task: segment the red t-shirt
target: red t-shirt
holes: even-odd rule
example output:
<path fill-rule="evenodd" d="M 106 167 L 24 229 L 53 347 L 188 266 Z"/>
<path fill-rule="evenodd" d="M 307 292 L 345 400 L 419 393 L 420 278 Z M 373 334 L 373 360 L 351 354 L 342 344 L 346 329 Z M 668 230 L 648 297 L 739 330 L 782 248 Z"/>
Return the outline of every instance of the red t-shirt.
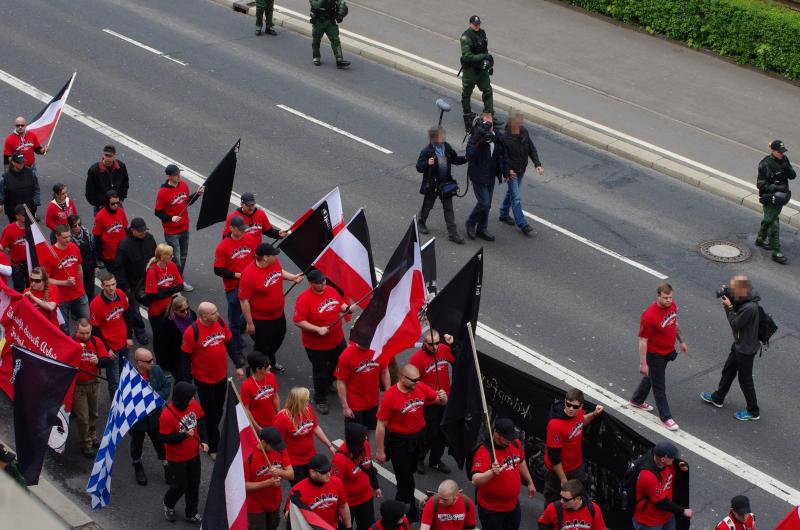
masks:
<path fill-rule="evenodd" d="M 121 206 L 112 214 L 108 209 L 104 207 L 99 210 L 95 217 L 92 234 L 101 238 L 102 258 L 105 261 L 111 261 L 115 260 L 116 252 L 120 242 L 126 237 L 126 231 L 128 227 L 128 220 L 124 210 Z"/>
<path fill-rule="evenodd" d="M 302 342 L 304 347 L 313 350 L 330 350 L 341 344 L 344 339 L 340 309 L 344 301 L 337 291 L 331 287 L 326 285 L 322 293 L 318 294 L 310 287 L 298 296 L 295 305 L 294 322 L 306 321 L 317 326 L 330 326 L 330 330 L 326 335 L 322 336 L 315 332 L 311 332 L 304 329 L 301 330 Z"/>
<path fill-rule="evenodd" d="M 423 413 L 424 406 L 433 403 L 437 398 L 436 391 L 419 381 L 414 389 L 407 393 L 403 392 L 395 385 L 384 392 L 377 413 L 377 419 L 386 422 L 389 432 L 405 435 L 415 434 L 421 431 L 425 426 L 425 421 Z"/>
<path fill-rule="evenodd" d="M 735 519 L 730 512 L 727 516 L 716 525 L 715 530 L 731 530 L 728 521 L 732 524 L 735 530 L 755 530 L 754 516 L 751 512 L 745 516 L 745 522 L 742 523 Z"/>
<path fill-rule="evenodd" d="M 538 520 L 538 523 L 546 525 L 554 530 L 606 530 L 606 528 L 601 511 L 598 505 L 592 501 L 594 509 L 594 519 L 584 501 L 579 510 L 568 510 L 562 506 L 563 515 L 561 528 L 558 527 L 558 520 L 556 508 L 554 503 L 549 503 Z"/>
<path fill-rule="evenodd" d="M 289 499 L 298 491 L 300 495 L 300 501 L 306 505 L 312 511 L 334 528 L 338 527 L 338 508 L 348 503 L 348 498 L 344 486 L 340 480 L 335 477 L 331 477 L 330 480 L 321 486 L 314 485 L 309 479 L 305 479 L 296 484 L 290 491 Z"/>
<path fill-rule="evenodd" d="M 64 208 L 61 207 L 53 200 L 48 203 L 46 211 L 45 222 L 46 226 L 54 231 L 57 225 L 62 224 L 69 226 L 68 221 L 68 216 L 78 214 L 74 204 L 71 199 L 67 198 Z"/>
<path fill-rule="evenodd" d="M 231 340 L 232 334 L 227 325 L 223 326 L 222 321 L 218 320 L 209 326 L 205 325 L 198 318 L 196 322 L 198 331 L 196 341 L 195 337 L 194 326 L 187 327 L 183 335 L 181 350 L 190 356 L 192 377 L 199 382 L 214 384 L 224 379 L 227 375 L 227 352 L 226 343 Z"/>
<path fill-rule="evenodd" d="M 184 283 L 180 272 L 176 264 L 172 261 L 168 261 L 166 267 L 162 269 L 157 263 L 154 263 L 147 269 L 145 279 L 145 294 L 156 294 L 161 291 Z M 165 312 L 171 303 L 172 297 L 168 296 L 158 299 L 153 299 L 148 307 L 148 315 L 153 316 L 159 315 Z"/>
<path fill-rule="evenodd" d="M 171 217 L 180 215 L 181 219 L 176 223 L 162 220 L 163 231 L 165 235 L 177 234 L 188 231 L 189 227 L 189 214 L 187 206 L 191 194 L 186 183 L 182 180 L 174 187 L 168 184 L 168 181 L 160 186 L 156 199 L 155 210 Z"/>
<path fill-rule="evenodd" d="M 343 351 L 339 358 L 335 372 L 335 377 L 346 384 L 346 396 L 348 404 L 352 410 L 357 411 L 370 410 L 378 405 L 380 394 L 380 377 L 381 369 L 380 364 L 372 360 L 372 352 L 367 349 L 362 349 L 351 343 Z"/>
<path fill-rule="evenodd" d="M 199 420 L 204 417 L 203 411 L 196 399 L 192 398 L 185 410 L 179 410 L 171 403 L 166 406 L 169 410 L 164 410 L 160 416 L 160 434 L 165 435 L 177 432 L 187 432 L 191 429 L 195 429 L 195 435 L 186 438 L 178 444 L 164 444 L 166 452 L 166 460 L 174 462 L 181 462 L 190 460 L 199 455 L 199 442 L 197 428 Z"/>
<path fill-rule="evenodd" d="M 51 311 L 48 310 L 42 307 L 37 304 L 33 304 L 45 317 L 57 327 L 60 326 L 57 313 L 58 307 Z M 49 299 L 46 301 L 52 302 L 58 305 L 59 301 L 58 294 L 58 287 L 50 285 L 48 288 Z M 39 290 L 28 288 L 22 293 L 32 292 L 34 296 L 45 301 L 45 294 L 43 290 Z"/>
<path fill-rule="evenodd" d="M 314 430 L 319 423 L 312 409 L 309 405 L 301 422 L 295 427 L 285 409 L 280 411 L 275 417 L 273 426 L 277 428 L 280 432 L 287 445 L 288 454 L 293 465 L 306 465 L 316 453 L 314 442 Z"/>
<path fill-rule="evenodd" d="M 242 404 L 249 410 L 257 424 L 262 428 L 268 427 L 273 425 L 275 416 L 277 411 L 274 405 L 274 397 L 278 394 L 279 386 L 275 376 L 271 371 L 265 375 L 263 380 L 259 382 L 253 377 L 247 378 L 242 384 L 240 392 Z"/>
<path fill-rule="evenodd" d="M 675 343 L 677 332 L 677 305 L 673 302 L 671 306 L 667 308 L 660 307 L 657 302 L 653 302 L 642 314 L 640 322 L 640 326 L 639 337 L 647 339 L 647 351 L 653 353 L 660 355 L 665 356 L 675 351 Z"/>
<path fill-rule="evenodd" d="M 231 232 L 230 222 L 233 217 L 237 216 L 241 217 L 245 220 L 246 226 L 244 232 L 255 237 L 256 243 L 260 243 L 262 239 L 262 234 L 264 234 L 272 228 L 272 226 L 265 211 L 260 208 L 256 208 L 253 215 L 248 215 L 242 212 L 240 208 L 238 208 L 230 213 L 226 219 L 222 235 L 224 237 L 228 236 Z"/>
<path fill-rule="evenodd" d="M 445 506 L 440 500 L 434 521 L 434 497 L 429 498 L 426 502 L 423 509 L 420 522 L 423 524 L 431 525 L 431 530 L 462 530 L 465 528 L 474 528 L 476 525 L 476 509 L 472 500 L 462 495 L 458 495 L 458 498 L 452 506 Z"/>
<path fill-rule="evenodd" d="M 582 455 L 582 446 L 583 424 L 584 415 L 583 410 L 579 410 L 574 418 L 550 418 L 547 425 L 546 447 L 561 448 L 561 464 L 565 473 L 571 471 L 580 467 L 583 462 Z M 552 470 L 553 466 L 549 458 L 548 452 L 545 450 L 545 464 L 548 469 Z"/>
<path fill-rule="evenodd" d="M 90 381 L 96 379 L 100 372 L 99 366 L 90 362 L 89 360 L 93 354 L 99 358 L 109 358 L 109 354 L 102 340 L 96 337 L 91 337 L 87 343 L 82 343 L 76 336 L 72 336 L 73 340 L 82 346 L 82 354 L 79 366 L 80 370 L 77 375 L 76 380 L 78 383 Z"/>
<path fill-rule="evenodd" d="M 364 454 L 356 462 L 347 454 L 348 450 L 344 442 L 333 457 L 331 464 L 331 475 L 340 479 L 344 485 L 347 495 L 348 503 L 351 507 L 360 505 L 371 500 L 374 494 L 367 471 L 372 468 L 372 454 L 369 442 L 364 440 Z"/>
<path fill-rule="evenodd" d="M 13 132 L 6 137 L 4 144 L 4 148 L 3 152 L 4 156 L 10 156 L 16 151 L 21 152 L 25 159 L 25 166 L 31 166 L 35 164 L 35 150 L 40 148 L 40 143 L 38 138 L 35 133 L 27 131 L 21 138 L 16 132 Z"/>
<path fill-rule="evenodd" d="M 119 350 L 126 347 L 127 334 L 128 332 L 124 316 L 125 311 L 129 308 L 129 303 L 125 294 L 120 289 L 116 289 L 116 294 L 117 298 L 113 301 L 109 301 L 102 292 L 93 299 L 89 305 L 90 315 L 90 321 L 92 325 L 98 327 L 102 336 L 108 347 L 115 351 Z"/>
<path fill-rule="evenodd" d="M 504 449 L 495 447 L 495 454 L 500 467 L 500 474 L 492 477 L 490 481 L 477 489 L 477 497 L 479 505 L 491 511 L 504 512 L 512 510 L 516 507 L 521 486 L 521 476 L 520 467 L 524 460 L 524 453 L 519 440 L 515 440 Z M 492 459 L 490 451 L 485 445 L 481 445 L 476 452 L 473 459 L 472 472 L 481 473 L 491 469 L 492 465 Z"/>
<path fill-rule="evenodd" d="M 213 266 L 216 268 L 223 268 L 235 273 L 242 273 L 245 268 L 254 261 L 255 255 L 255 249 L 260 240 L 255 239 L 255 237 L 246 234 L 238 240 L 235 240 L 231 237 L 224 237 L 217 246 Z M 237 288 L 239 284 L 239 278 L 226 278 L 222 277 L 225 291 L 228 292 Z"/>
<path fill-rule="evenodd" d="M 634 519 L 644 526 L 662 526 L 672 517 L 673 513 L 662 509 L 654 504 L 664 499 L 672 500 L 675 475 L 675 468 L 673 464 L 660 470 L 658 478 L 653 471 L 645 469 L 640 471 L 636 486 L 636 499 L 643 499 L 635 505 L 634 514 Z"/>
<path fill-rule="evenodd" d="M 255 262 L 248 265 L 241 274 L 239 285 L 238 298 L 242 300 L 249 300 L 251 308 L 251 315 L 253 320 L 272 320 L 280 318 L 283 314 L 285 301 L 283 290 L 282 267 L 277 257 L 272 264 L 264 268 L 260 268 Z"/>
<path fill-rule="evenodd" d="M 69 286 L 68 285 L 58 286 L 59 301 L 63 302 L 76 300 L 85 294 L 83 286 L 83 278 L 79 267 L 82 263 L 82 259 L 79 248 L 74 243 L 70 242 L 64 250 L 59 249 L 57 245 L 51 245 L 58 261 L 54 262 L 52 254 L 48 254 L 48 262 L 45 267 L 51 279 L 66 280 L 71 275 L 75 280 L 75 285 Z"/>
<path fill-rule="evenodd" d="M 449 396 L 451 385 L 448 365 L 455 362 L 451 347 L 445 344 L 439 343 L 435 357 L 420 348 L 410 358 L 408 363 L 417 367 L 421 375 L 423 382 L 434 389 L 442 388 Z"/>
<path fill-rule="evenodd" d="M 280 485 L 276 486 L 269 486 L 256 490 L 247 492 L 247 513 L 258 513 L 273 512 L 280 509 L 282 498 L 282 490 Z M 245 481 L 250 482 L 261 482 L 273 478 L 261 449 L 256 448 L 253 452 L 251 457 L 245 461 Z M 270 463 L 280 469 L 286 469 L 292 465 L 286 450 L 279 452 L 274 450 L 266 452 Z"/>
<path fill-rule="evenodd" d="M 27 264 L 27 245 L 25 237 L 25 231 L 24 227 L 20 228 L 15 221 L 5 226 L 0 237 L 0 245 L 4 248 L 9 250 L 10 259 L 13 264 Z"/>

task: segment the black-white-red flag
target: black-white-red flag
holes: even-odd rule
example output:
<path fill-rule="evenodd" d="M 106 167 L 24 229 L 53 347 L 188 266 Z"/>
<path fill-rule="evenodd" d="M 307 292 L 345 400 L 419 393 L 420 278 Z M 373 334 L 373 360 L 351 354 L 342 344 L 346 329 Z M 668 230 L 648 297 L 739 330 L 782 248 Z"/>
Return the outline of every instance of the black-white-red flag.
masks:
<path fill-rule="evenodd" d="M 293 231 L 319 208 L 325 204 L 329 211 L 332 230 L 335 235 L 344 228 L 344 215 L 339 188 L 336 187 L 324 197 L 317 202 L 296 220 L 288 231 Z"/>
<path fill-rule="evenodd" d="M 44 145 L 48 145 L 53 132 L 57 124 L 64 106 L 68 97 L 77 73 L 73 73 L 69 80 L 41 111 L 27 123 L 26 133 L 34 133 L 40 144 Z"/>

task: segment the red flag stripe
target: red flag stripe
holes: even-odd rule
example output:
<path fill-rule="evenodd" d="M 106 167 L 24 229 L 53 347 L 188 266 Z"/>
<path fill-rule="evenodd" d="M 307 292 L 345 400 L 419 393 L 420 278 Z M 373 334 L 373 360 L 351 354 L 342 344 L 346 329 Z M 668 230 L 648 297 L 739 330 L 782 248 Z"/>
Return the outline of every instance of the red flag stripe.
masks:
<path fill-rule="evenodd" d="M 369 280 L 365 280 L 359 270 L 353 267 L 354 263 L 349 258 L 347 254 L 337 252 L 335 248 L 329 248 L 320 255 L 314 264 L 315 267 L 321 271 L 329 278 L 331 282 L 342 290 L 345 296 L 353 300 L 362 300 L 358 305 L 365 309 L 369 303 L 370 297 L 366 296 L 372 288 Z"/>
<path fill-rule="evenodd" d="M 791 510 L 783 520 L 776 526 L 775 530 L 800 530 L 800 505 Z"/>
<path fill-rule="evenodd" d="M 415 266 L 407 272 L 392 292 L 390 296 L 386 315 L 376 330 L 370 348 L 376 354 L 373 358 L 383 366 L 387 366 L 394 356 L 413 345 L 420 336 L 422 332 L 418 314 L 424 303 L 424 283 L 421 271 L 419 267 L 419 262 L 415 262 Z"/>
<path fill-rule="evenodd" d="M 323 203 L 327 202 L 330 216 L 333 234 L 335 235 L 344 228 L 344 217 L 339 188 L 336 187 L 324 197 L 307 210 L 304 214 L 293 223 L 289 230 L 291 231 L 301 224 Z"/>

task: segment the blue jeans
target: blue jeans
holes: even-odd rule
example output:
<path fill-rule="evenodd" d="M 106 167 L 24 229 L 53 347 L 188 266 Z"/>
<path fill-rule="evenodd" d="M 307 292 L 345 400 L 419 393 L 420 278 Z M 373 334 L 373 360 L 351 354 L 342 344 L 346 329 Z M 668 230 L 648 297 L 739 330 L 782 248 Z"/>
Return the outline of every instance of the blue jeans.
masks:
<path fill-rule="evenodd" d="M 528 225 L 528 223 L 524 216 L 521 205 L 521 198 L 520 191 L 521 183 L 525 172 L 517 174 L 515 178 L 508 180 L 507 187 L 507 192 L 501 206 L 499 213 L 500 217 L 508 217 L 510 209 L 513 213 L 514 219 L 518 227 L 522 228 Z"/>
<path fill-rule="evenodd" d="M 107 383 L 110 399 L 113 400 L 115 391 L 116 391 L 119 385 L 119 379 L 122 367 L 124 363 L 124 359 L 129 358 L 129 350 L 125 347 L 114 352 L 117 356 L 116 360 L 111 362 L 106 368 L 106 373 Z"/>
<path fill-rule="evenodd" d="M 240 302 L 238 298 L 238 287 L 234 289 L 226 292 L 227 308 L 227 319 L 229 327 L 232 333 L 232 339 L 231 343 L 233 350 L 240 355 L 244 345 L 241 335 L 241 326 L 244 321 L 242 314 Z"/>
<path fill-rule="evenodd" d="M 182 276 L 187 259 L 189 239 L 189 232 L 188 230 L 184 232 L 176 234 L 165 235 L 165 241 L 173 248 L 173 258 Z"/>
<path fill-rule="evenodd" d="M 70 327 L 70 316 L 76 321 L 81 318 L 89 318 L 89 313 L 88 298 L 85 293 L 81 296 L 73 300 L 61 302 L 58 307 L 64 320 L 64 326 L 68 331 Z"/>
<path fill-rule="evenodd" d="M 472 181 L 474 192 L 477 202 L 466 223 L 471 226 L 476 226 L 478 232 L 483 232 L 487 230 L 488 226 L 488 217 L 491 206 L 495 182 L 493 178 L 489 183 L 479 183 Z"/>
<path fill-rule="evenodd" d="M 637 522 L 635 518 L 632 519 L 634 530 L 675 530 L 676 524 L 675 516 L 671 515 L 670 519 L 662 525 L 658 526 L 647 526 L 640 524 L 642 523 Z"/>

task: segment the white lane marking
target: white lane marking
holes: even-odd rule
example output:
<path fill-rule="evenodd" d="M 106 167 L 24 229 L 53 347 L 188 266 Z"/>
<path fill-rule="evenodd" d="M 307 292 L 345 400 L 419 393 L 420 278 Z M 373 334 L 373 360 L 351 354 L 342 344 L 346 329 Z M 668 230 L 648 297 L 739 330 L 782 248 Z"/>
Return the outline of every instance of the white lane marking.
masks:
<path fill-rule="evenodd" d="M 584 244 L 596 250 L 663 280 L 669 277 L 655 270 L 603 246 L 568 230 L 547 220 L 532 214 L 530 212 L 523 210 L 523 214 L 530 219 Z"/>
<path fill-rule="evenodd" d="M 337 127 L 313 117 L 286 105 L 280 104 L 275 106 L 299 117 L 328 129 L 381 152 L 385 154 L 391 154 L 393 152 L 379 145 L 362 138 Z"/>
<path fill-rule="evenodd" d="M 187 66 L 189 64 L 172 57 L 166 53 L 158 50 L 140 42 L 105 27 L 102 31 L 145 50 L 149 52 L 174 62 L 183 66 Z"/>
<path fill-rule="evenodd" d="M 741 460 L 684 431 L 671 432 L 666 430 L 655 416 L 628 408 L 626 399 L 612 392 L 558 363 L 508 337 L 500 332 L 480 323 L 477 327 L 477 336 L 542 371 L 549 374 L 570 386 L 584 389 L 588 394 L 629 419 L 652 430 L 660 437 L 670 439 L 727 471 L 762 489 L 767 493 L 792 504 L 800 504 L 800 491 L 758 470 Z M 202 176 L 163 154 L 69 105 L 65 105 L 62 112 L 94 130 L 131 149 L 160 165 L 174 163 L 183 168 L 183 176 L 199 186 L 205 180 Z M 0 80 L 43 102 L 49 102 L 52 97 L 29 84 L 0 69 Z M 292 224 L 288 220 L 273 212 L 264 208 L 277 228 L 286 228 Z M 240 196 L 234 192 L 231 199 L 232 204 L 238 205 Z"/>

